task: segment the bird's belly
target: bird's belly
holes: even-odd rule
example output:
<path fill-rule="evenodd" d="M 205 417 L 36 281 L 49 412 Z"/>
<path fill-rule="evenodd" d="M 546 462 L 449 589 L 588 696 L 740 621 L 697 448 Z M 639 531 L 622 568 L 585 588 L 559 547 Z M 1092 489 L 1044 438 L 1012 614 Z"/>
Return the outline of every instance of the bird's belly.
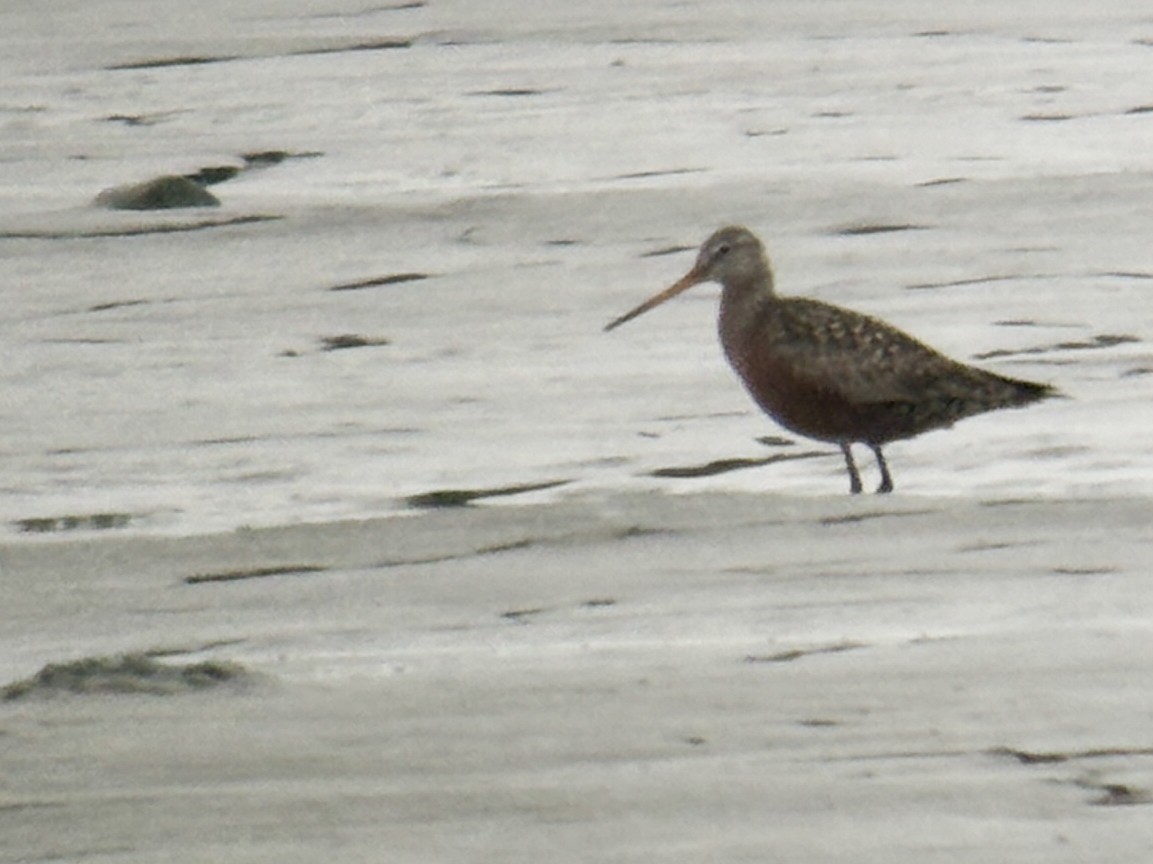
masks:
<path fill-rule="evenodd" d="M 780 425 L 797 434 L 818 440 L 834 442 L 868 441 L 878 443 L 893 437 L 882 430 L 883 418 L 872 416 L 875 412 L 867 406 L 856 405 L 844 398 L 837 390 L 834 382 L 823 382 L 768 352 L 760 352 L 757 356 L 729 354 L 729 360 L 751 396 L 761 409 Z"/>
<path fill-rule="evenodd" d="M 850 430 L 847 422 L 848 406 L 833 394 L 797 377 L 784 368 L 766 369 L 743 369 L 738 367 L 737 372 L 749 393 L 761 409 L 786 429 L 810 438 L 833 441 L 845 440 Z"/>

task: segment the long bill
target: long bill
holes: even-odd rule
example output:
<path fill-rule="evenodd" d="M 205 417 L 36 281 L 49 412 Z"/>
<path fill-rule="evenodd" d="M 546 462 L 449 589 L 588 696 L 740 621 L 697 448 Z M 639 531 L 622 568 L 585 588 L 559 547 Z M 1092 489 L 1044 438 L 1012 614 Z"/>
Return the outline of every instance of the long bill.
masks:
<path fill-rule="evenodd" d="M 612 321 L 604 327 L 604 331 L 607 332 L 639 316 L 705 280 L 695 267 L 670 287 L 653 296 L 630 311 Z"/>

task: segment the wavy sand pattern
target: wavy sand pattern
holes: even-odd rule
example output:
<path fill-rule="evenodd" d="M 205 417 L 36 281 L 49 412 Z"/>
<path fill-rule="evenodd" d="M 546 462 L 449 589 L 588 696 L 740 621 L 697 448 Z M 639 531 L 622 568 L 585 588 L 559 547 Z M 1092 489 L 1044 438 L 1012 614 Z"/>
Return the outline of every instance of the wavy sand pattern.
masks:
<path fill-rule="evenodd" d="M 0 369 L 0 616 L 0 861 L 767 862 L 1141 861 L 1153 846 L 1152 663 L 1153 363 L 1150 61 L 1153 19 L 1130 3 L 1017 5 L 980 1 L 937 10 L 915 2 L 479 3 L 284 0 L 126 3 L 65 1 L 0 8 L 0 316 L 5 362 Z M 726 222 L 747 223 L 768 243 L 780 289 L 877 314 L 967 363 L 1058 386 L 1070 399 L 972 420 L 886 451 L 901 483 L 892 500 L 846 497 L 840 453 L 781 433 L 748 403 L 715 344 L 715 288 L 702 287 L 610 336 L 602 325 L 683 273 L 704 236 Z M 127 211 L 92 206 L 100 192 L 169 176 L 211 187 L 215 208 Z"/>

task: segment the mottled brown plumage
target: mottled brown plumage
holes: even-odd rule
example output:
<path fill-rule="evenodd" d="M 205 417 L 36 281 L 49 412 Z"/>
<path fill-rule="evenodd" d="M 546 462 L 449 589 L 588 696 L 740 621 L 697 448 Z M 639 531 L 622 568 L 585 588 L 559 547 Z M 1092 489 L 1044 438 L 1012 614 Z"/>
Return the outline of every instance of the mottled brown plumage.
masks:
<path fill-rule="evenodd" d="M 954 361 L 882 320 L 812 299 L 778 296 L 774 290 L 771 268 L 760 240 L 744 227 L 722 227 L 704 243 L 691 270 L 678 282 L 606 326 L 609 331 L 697 284 L 713 280 L 723 285 L 718 333 L 727 358 L 758 405 L 782 426 L 802 436 L 838 444 L 844 455 L 853 493 L 861 492 L 861 481 L 849 446 L 855 442 L 867 444 L 876 456 L 882 479 L 877 492 L 890 492 L 894 485 L 881 449 L 884 444 L 948 426 L 963 418 L 999 408 L 1023 406 L 1056 394 L 1051 386 L 1008 378 Z"/>

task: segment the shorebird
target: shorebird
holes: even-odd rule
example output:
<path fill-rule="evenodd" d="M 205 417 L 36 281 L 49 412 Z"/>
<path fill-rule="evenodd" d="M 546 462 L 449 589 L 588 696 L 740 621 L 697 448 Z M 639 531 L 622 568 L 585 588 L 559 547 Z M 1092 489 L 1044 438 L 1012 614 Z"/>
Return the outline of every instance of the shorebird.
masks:
<path fill-rule="evenodd" d="M 890 493 L 895 485 L 881 448 L 888 443 L 952 425 L 960 419 L 996 409 L 1023 406 L 1058 394 L 1052 386 L 1009 378 L 952 360 L 897 328 L 871 316 L 809 298 L 776 295 L 771 267 L 761 241 L 747 228 L 733 225 L 716 231 L 702 246 L 693 267 L 678 281 L 604 327 L 610 331 L 700 283 L 714 281 L 722 285 L 718 327 L 721 344 L 729 362 L 758 406 L 781 426 L 801 436 L 837 444 L 843 453 L 853 495 L 862 491 L 862 484 L 850 445 L 864 443 L 874 454 L 882 477 L 876 493 Z"/>

